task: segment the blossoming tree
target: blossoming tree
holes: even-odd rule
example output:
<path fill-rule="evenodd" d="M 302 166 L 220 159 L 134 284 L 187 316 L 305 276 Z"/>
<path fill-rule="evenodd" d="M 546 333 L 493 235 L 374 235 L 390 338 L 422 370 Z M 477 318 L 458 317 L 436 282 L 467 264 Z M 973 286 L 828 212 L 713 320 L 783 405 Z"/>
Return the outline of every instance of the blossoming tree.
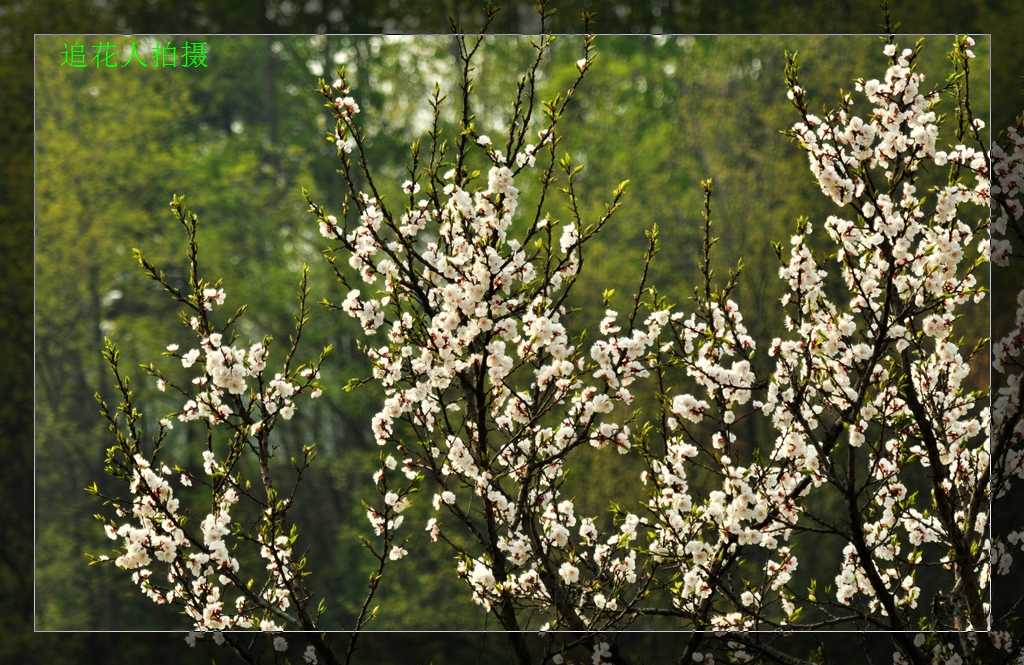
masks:
<path fill-rule="evenodd" d="M 995 448 L 989 442 L 988 387 L 976 377 L 989 349 L 963 322 L 986 297 L 991 169 L 981 122 L 970 106 L 971 37 L 954 40 L 954 75 L 932 88 L 917 64 L 921 44 L 902 49 L 891 36 L 883 45 L 884 69 L 879 79 L 860 79 L 833 106 L 816 115 L 791 56 L 784 77 L 797 120 L 789 132 L 835 213 L 824 220 L 800 219 L 787 245 L 777 244 L 786 326 L 772 339 L 754 340 L 733 297 L 740 269 L 720 279 L 711 268 L 715 243 L 712 182 L 704 182 L 703 241 L 700 252 L 700 286 L 687 303 L 673 303 L 648 282 L 649 269 L 665 238 L 652 226 L 636 292 L 620 306 L 606 293 L 606 312 L 592 336 L 570 333 L 571 305 L 590 241 L 622 210 L 628 180 L 609 194 L 601 215 L 587 217 L 578 192 L 579 166 L 564 149 L 565 113 L 595 62 L 594 39 L 585 36 L 572 83 L 550 100 L 538 100 L 538 74 L 554 38 L 537 36 L 533 62 L 519 80 L 500 139 L 489 136 L 474 114 L 475 59 L 484 37 L 455 36 L 461 79 L 454 104 L 459 131 L 446 137 L 440 119 L 451 101 L 436 88 L 429 132 L 413 145 L 401 200 L 384 200 L 360 125 L 358 96 L 343 72 L 318 86 L 335 124 L 327 139 L 335 144 L 346 192 L 339 208 L 308 200 L 345 297 L 332 306 L 359 322 L 373 381 L 384 390 L 384 403 L 368 424 L 381 450 L 367 516 L 376 539 L 366 541 L 378 564 L 354 628 L 361 629 L 386 565 L 412 565 L 416 557 L 403 533 L 417 527 L 448 552 L 470 598 L 507 630 L 517 662 L 562 661 L 564 652 L 583 647 L 595 663 L 629 661 L 605 635 L 658 618 L 679 629 L 729 631 L 725 638 L 696 632 L 681 657 L 698 663 L 716 649 L 743 663 L 764 650 L 748 630 L 833 628 L 891 630 L 901 662 L 932 663 L 936 652 L 905 630 L 985 630 L 990 624 L 990 468 L 1002 483 L 1019 468 L 1019 374 L 1008 376 L 995 404 Z M 225 291 L 200 273 L 196 218 L 177 198 L 171 205 L 188 238 L 188 285 L 182 290 L 139 254 L 140 265 L 181 305 L 188 339 L 166 349 L 192 375 L 178 381 L 153 364 L 145 368 L 161 387 L 179 395 L 183 406 L 154 427 L 142 421 L 113 344 L 105 350 L 123 399 L 114 410 L 103 404 L 113 435 L 108 470 L 128 483 L 125 496 L 104 496 L 114 513 L 103 524 L 118 548 L 112 558 L 154 602 L 177 604 L 196 626 L 247 654 L 232 629 L 309 630 L 306 662 L 350 660 L 358 633 L 339 652 L 315 632 L 324 629 L 289 510 L 315 450 L 281 451 L 271 436 L 305 400 L 317 398 L 327 350 L 305 363 L 299 360 L 308 289 L 303 276 L 294 333 L 275 359 L 270 339 L 242 341 L 235 325 L 243 310 L 224 316 Z M 644 499 L 600 514 L 582 509 L 566 485 L 575 463 L 589 453 L 637 460 Z M 175 421 L 201 430 L 202 471 L 170 458 L 161 443 Z M 800 588 L 793 578 L 814 539 L 840 553 L 833 577 Z M 1016 366 L 1019 328 L 996 346 L 995 370 Z M 574 631 L 537 654 L 523 631 Z M 741 442 L 741 422 L 764 418 L 774 438 Z M 434 513 L 424 525 L 405 522 L 405 509 L 422 499 Z M 986 659 L 1007 645 L 981 632 L 975 651 Z M 522 206 L 518 184 L 534 178 L 536 199 Z M 197 514 L 182 505 L 185 491 L 209 502 Z M 997 228 L 1020 218 L 1018 202 L 1007 204 Z M 1019 177 L 1000 189 L 1008 202 L 1019 192 Z M 937 110 L 944 96 L 953 102 L 952 123 Z M 992 250 L 999 262 L 1011 252 L 1001 241 Z M 292 457 L 287 475 L 271 460 Z"/>

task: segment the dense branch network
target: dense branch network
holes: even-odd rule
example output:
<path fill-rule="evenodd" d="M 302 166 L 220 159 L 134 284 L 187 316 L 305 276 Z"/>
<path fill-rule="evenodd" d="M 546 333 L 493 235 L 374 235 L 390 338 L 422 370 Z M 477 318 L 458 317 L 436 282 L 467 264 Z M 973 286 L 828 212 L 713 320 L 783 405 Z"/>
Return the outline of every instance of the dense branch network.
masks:
<path fill-rule="evenodd" d="M 542 655 L 548 663 L 580 644 L 600 663 L 627 659 L 600 635 L 662 616 L 680 628 L 731 631 L 726 639 L 695 633 L 681 660 L 698 663 L 720 650 L 731 661 L 801 662 L 740 631 L 813 628 L 986 630 L 991 624 L 990 576 L 1009 573 L 1021 531 L 991 544 L 988 507 L 1020 474 L 1022 297 L 1013 330 L 995 344 L 993 367 L 1001 378 L 990 415 L 987 391 L 971 376 L 989 348 L 963 322 L 985 298 L 988 255 L 1000 266 L 1012 257 L 1011 234 L 1021 235 L 1021 133 L 1012 129 L 992 168 L 969 89 L 973 39 L 956 37 L 952 55 L 955 71 L 945 83 L 929 90 L 917 63 L 922 44 L 902 49 L 889 37 L 881 79 L 859 79 L 834 107 L 813 113 L 793 56 L 787 59 L 785 86 L 799 119 L 789 130 L 821 191 L 837 208 L 822 222 L 800 219 L 788 245 L 777 244 L 786 328 L 770 341 L 752 338 L 734 296 L 740 269 L 717 281 L 711 266 L 715 241 L 710 180 L 704 186 L 700 283 L 689 304 L 675 305 L 648 282 L 663 239 L 657 226 L 648 229 L 639 285 L 621 314 L 606 293 L 606 311 L 594 335 L 574 335 L 571 304 L 589 244 L 621 210 L 628 180 L 615 189 L 594 218 L 578 196 L 579 165 L 563 150 L 565 113 L 595 61 L 594 39 L 585 36 L 572 82 L 552 99 L 540 101 L 537 81 L 554 39 L 543 34 L 532 40 L 535 57 L 518 82 L 499 144 L 475 123 L 473 83 L 483 36 L 454 35 L 461 70 L 453 141 L 446 138 L 447 95 L 434 88 L 431 129 L 413 147 L 400 201 L 384 201 L 358 118 L 361 110 L 343 70 L 318 88 L 335 123 L 331 134 L 346 192 L 337 211 L 307 198 L 345 298 L 332 306 L 359 322 L 364 350 L 385 400 L 369 424 L 381 452 L 367 516 L 376 539 L 365 541 L 377 564 L 354 629 L 363 629 L 386 564 L 410 557 L 404 513 L 418 493 L 430 497 L 429 539 L 448 549 L 469 596 L 507 630 L 519 663 L 534 662 L 522 630 L 579 631 Z M 270 338 L 245 348 L 233 327 L 242 310 L 215 323 L 225 292 L 200 276 L 195 218 L 177 198 L 171 206 L 188 235 L 188 284 L 174 285 L 139 253 L 140 264 L 182 307 L 191 349 L 170 345 L 166 354 L 197 375 L 177 382 L 151 364 L 145 371 L 184 403 L 149 434 L 112 344 L 106 350 L 122 401 L 114 410 L 103 404 L 116 443 L 108 452 L 108 471 L 128 483 L 128 498 L 104 497 L 115 513 L 104 526 L 120 550 L 114 559 L 154 602 L 178 604 L 201 632 L 239 628 L 320 630 L 321 608 L 313 609 L 289 511 L 314 449 L 302 448 L 286 490 L 274 464 L 273 429 L 293 416 L 299 399 L 318 397 L 325 352 L 307 364 L 294 362 L 307 317 L 305 276 L 295 330 L 272 379 L 267 371 Z M 580 509 L 567 484 L 568 472 L 588 448 L 636 460 L 644 499 L 600 513 Z M 842 551 L 832 583 L 797 589 L 798 535 L 815 535 Z M 172 419 L 203 425 L 202 474 L 163 460 Z M 952 662 L 965 645 L 895 631 L 896 662 Z M 1003 633 L 974 634 L 971 648 L 983 661 L 1018 649 Z M 176 493 L 201 486 L 211 506 L 194 530 Z M 237 551 L 251 547 L 266 561 L 263 582 L 246 582 Z M 945 94 L 956 103 L 955 142 L 941 147 L 944 118 L 937 109 Z M 339 660 L 321 638 L 306 651 L 306 662 Z M 762 419 L 771 441 L 740 440 L 750 419 Z M 923 608 L 921 579 L 926 575 L 943 589 Z M 535 178 L 531 204 L 523 205 L 517 184 Z M 649 393 L 657 396 L 650 414 L 637 406 Z M 988 240 L 990 204 L 998 237 Z"/>

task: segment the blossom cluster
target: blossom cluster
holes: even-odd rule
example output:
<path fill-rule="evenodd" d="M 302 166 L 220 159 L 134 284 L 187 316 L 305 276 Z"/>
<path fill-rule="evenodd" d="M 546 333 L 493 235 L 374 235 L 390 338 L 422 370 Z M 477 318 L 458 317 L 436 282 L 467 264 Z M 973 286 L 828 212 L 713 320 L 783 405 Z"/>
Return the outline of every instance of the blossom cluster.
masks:
<path fill-rule="evenodd" d="M 803 89 L 790 77 L 790 98 L 804 118 L 792 128 L 823 193 L 851 216 L 830 216 L 825 225 L 850 299 L 844 304 L 831 301 L 826 294 L 827 273 L 817 264 L 808 246 L 810 223 L 792 241 L 791 260 L 779 273 L 792 287 L 787 305 L 799 307 L 787 320 L 787 327 L 799 334 L 792 341 L 773 341 L 772 351 L 780 361 L 763 408 L 796 441 L 795 448 L 822 438 L 822 415 L 838 414 L 850 447 L 865 448 L 873 489 L 872 502 L 863 512 L 860 536 L 845 547 L 842 568 L 836 578 L 836 598 L 846 605 L 859 594 L 869 598 L 871 609 L 885 615 L 899 606 L 915 607 L 920 591 L 915 581 L 922 543 L 940 543 L 961 553 L 966 546 L 980 553 L 954 564 L 983 590 L 988 584 L 986 512 L 980 510 L 974 492 L 984 491 L 989 460 L 988 413 L 983 392 L 969 389 L 970 362 L 953 340 L 955 323 L 961 312 L 987 295 L 978 273 L 988 257 L 987 216 L 990 194 L 987 154 L 961 143 L 939 150 L 938 93 L 924 91 L 924 75 L 915 68 L 916 51 L 889 44 L 884 49 L 891 62 L 882 80 L 857 81 L 856 89 L 872 107 L 865 119 L 855 114 L 853 95 L 844 98 L 842 107 L 822 118 L 808 112 Z M 924 468 L 935 480 L 934 503 L 912 506 L 908 484 L 913 483 L 914 468 Z M 927 166 L 952 168 L 954 177 L 927 194 Z M 827 474 L 814 474 L 812 483 L 821 484 Z M 972 120 L 975 132 L 984 126 L 980 120 Z M 807 468 L 821 467 L 816 458 Z"/>
<path fill-rule="evenodd" d="M 165 355 L 178 361 L 181 370 L 144 366 L 160 392 L 177 396 L 180 406 L 160 420 L 155 437 L 147 437 L 128 378 L 121 375 L 118 365 L 119 353 L 110 343 L 105 352 L 121 392 L 121 405 L 107 416 L 118 444 L 108 451 L 107 470 L 127 481 L 127 497 L 107 497 L 115 516 L 104 523 L 105 532 L 118 544 L 115 554 L 98 557 L 130 572 L 132 579 L 153 602 L 179 605 L 198 632 L 245 628 L 275 632 L 296 621 L 297 597 L 304 603 L 298 576 L 301 566 L 291 555 L 294 538 L 288 530 L 289 499 L 280 499 L 268 473 L 276 444 L 269 439 L 278 421 L 293 418 L 298 399 L 320 397 L 320 360 L 293 367 L 296 334 L 280 371 L 268 375 L 269 337 L 245 347 L 237 341 L 232 326 L 238 315 L 218 326 L 219 310 L 227 299 L 223 288 L 202 281 L 194 271 L 188 296 L 138 254 L 139 261 L 149 276 L 160 283 L 189 312 L 183 317 L 195 345 L 184 351 L 179 343 L 168 344 Z M 240 553 L 253 543 L 266 563 L 265 582 L 251 585 L 240 571 Z M 196 219 L 176 197 L 171 206 L 191 239 L 190 263 L 197 266 Z M 264 495 L 254 493 L 241 459 L 255 450 Z M 204 436 L 179 439 L 171 434 L 175 422 L 203 426 Z M 178 496 L 187 493 L 189 506 L 206 495 L 210 509 L 195 520 Z M 254 526 L 241 521 L 236 513 L 252 512 L 252 506 L 260 510 Z M 313 449 L 305 448 L 302 457 L 307 465 Z M 201 471 L 190 467 L 201 459 Z"/>

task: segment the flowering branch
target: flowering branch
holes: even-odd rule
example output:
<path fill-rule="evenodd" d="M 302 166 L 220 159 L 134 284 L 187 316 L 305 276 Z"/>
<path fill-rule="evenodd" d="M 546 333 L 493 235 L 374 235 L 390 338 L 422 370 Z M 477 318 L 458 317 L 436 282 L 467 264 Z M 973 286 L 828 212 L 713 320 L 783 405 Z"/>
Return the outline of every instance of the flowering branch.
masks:
<path fill-rule="evenodd" d="M 267 370 L 273 341 L 269 336 L 246 347 L 241 344 L 237 323 L 245 311 L 244 305 L 228 316 L 217 316 L 227 297 L 219 281 L 207 281 L 199 263 L 198 217 L 176 195 L 170 206 L 186 237 L 187 283 L 179 287 L 137 249 L 134 254 L 143 271 L 181 306 L 180 319 L 196 346 L 183 351 L 181 343 L 169 343 L 164 356 L 175 359 L 186 372 L 152 364 L 141 366 L 161 391 L 176 395 L 182 405 L 162 418 L 153 431 L 138 407 L 131 381 L 121 369 L 119 349 L 108 339 L 103 354 L 113 374 L 120 402 L 113 408 L 97 395 L 115 443 L 107 451 L 106 471 L 127 484 L 127 494 L 103 494 L 95 483 L 89 489 L 113 511 L 113 517 L 100 516 L 108 536 L 119 544 L 113 555 L 94 557 L 94 563 L 110 562 L 131 573 L 132 580 L 153 602 L 178 606 L 199 631 L 214 631 L 218 642 L 228 641 L 241 656 L 247 653 L 241 642 L 227 638 L 219 631 L 245 629 L 275 632 L 290 628 L 317 631 L 325 606 L 315 604 L 303 578 L 308 575 L 306 557 L 293 554 L 300 534 L 290 516 L 299 488 L 317 453 L 313 444 L 294 451 L 284 450 L 274 435 L 275 428 L 292 419 L 301 400 L 318 398 L 322 393 L 320 370 L 331 350 L 328 346 L 314 359 L 298 363 L 297 355 L 309 317 L 308 271 L 304 268 L 298 290 L 298 312 L 277 372 Z M 200 447 L 185 446 L 171 435 L 175 421 L 201 427 Z M 188 504 L 207 498 L 210 507 L 194 528 L 179 494 L 188 494 Z M 321 637 L 311 639 L 312 655 L 330 664 L 340 662 Z M 265 572 L 243 574 L 240 560 L 255 561 L 254 554 L 264 561 Z M 372 578 L 367 605 L 377 587 L 383 563 Z M 357 629 L 369 619 L 365 613 L 359 617 Z M 193 467 L 201 452 L 201 473 Z M 386 532 L 382 539 L 385 549 L 391 542 Z"/>
<path fill-rule="evenodd" d="M 609 630 L 630 625 L 640 616 L 657 614 L 720 630 L 798 625 L 802 607 L 816 607 L 826 615 L 805 625 L 851 624 L 900 629 L 909 628 L 918 597 L 917 573 L 927 567 L 945 571 L 963 603 L 952 618 L 954 628 L 987 623 L 987 413 L 984 391 L 968 388 L 971 359 L 985 348 L 953 337 L 962 311 L 986 296 L 977 276 L 987 261 L 988 166 L 985 152 L 960 144 L 939 151 L 940 119 L 934 108 L 945 90 L 953 91 L 968 131 L 978 140 L 983 124 L 969 111 L 970 38 L 956 40 L 957 75 L 945 88 L 925 92 L 914 49 L 883 48 L 889 63 L 884 80 L 856 81 L 862 102 L 847 92 L 822 118 L 811 112 L 792 57 L 785 72 L 790 98 L 801 119 L 791 130 L 822 190 L 840 209 L 816 236 L 810 220 L 801 220 L 787 250 L 778 244 L 787 333 L 767 345 L 773 369 L 760 381 L 753 371 L 757 347 L 733 298 L 742 264 L 719 287 L 712 272 L 712 187 L 705 183 L 701 277 L 692 312 L 678 311 L 646 283 L 660 237 L 654 227 L 628 320 L 609 308 L 595 341 L 570 340 L 563 318 L 589 242 L 620 208 L 626 183 L 618 188 L 598 220 L 584 220 L 575 184 L 580 168 L 560 147 L 558 120 L 594 58 L 592 39 L 586 39 L 575 83 L 545 106 L 547 122 L 537 135 L 548 165 L 538 174 L 539 204 L 519 226 L 517 181 L 536 163 L 538 149 L 519 138 L 531 119 L 534 74 L 549 40 L 537 39 L 538 59 L 519 82 L 504 154 L 473 126 L 470 79 L 480 40 L 459 41 L 463 97 L 457 154 L 448 163 L 437 117 L 446 98 L 434 89 L 430 157 L 422 166 L 419 142 L 414 143 L 404 211 L 395 219 L 375 188 L 362 193 L 349 175 L 354 152 L 366 182 L 373 183 L 356 120 L 358 109 L 342 70 L 334 84 L 321 83 L 348 189 L 339 217 L 309 201 L 322 235 L 338 244 L 327 252 L 348 295 L 338 308 L 359 321 L 370 344 L 365 348 L 386 398 L 372 425 L 378 445 L 403 457 L 409 479 L 435 487 L 430 535 L 450 548 L 475 601 L 515 632 L 527 617 L 545 617 L 540 629 Z M 614 510 L 615 532 L 599 532 L 607 517 L 581 514 L 564 491 L 565 473 L 583 444 L 641 457 L 650 498 L 637 513 Z M 794 533 L 822 533 L 846 543 L 832 599 L 791 588 L 798 555 L 788 544 Z M 737 422 L 764 416 L 778 436 L 771 447 L 737 446 Z M 663 396 L 655 419 L 630 410 L 634 386 L 647 382 Z M 558 179 L 570 218 L 561 222 L 546 212 L 548 188 Z M 829 492 L 845 505 L 841 516 L 816 514 L 807 497 Z M 811 247 L 829 240 L 839 279 L 834 279 Z M 366 289 L 352 289 L 336 258 L 344 252 Z M 686 478 L 699 471 L 719 485 L 697 496 Z M 939 166 L 950 171 L 931 197 L 918 197 Z M 489 167 L 485 185 L 467 165 L 477 159 Z M 924 657 L 909 638 L 900 644 L 915 663 Z M 960 207 L 974 205 L 981 213 L 965 222 Z M 689 393 L 671 387 L 682 376 L 694 386 Z M 670 597 L 671 607 L 648 607 L 658 597 Z M 760 580 L 746 562 L 763 561 Z M 927 496 L 908 489 L 928 482 Z"/>

